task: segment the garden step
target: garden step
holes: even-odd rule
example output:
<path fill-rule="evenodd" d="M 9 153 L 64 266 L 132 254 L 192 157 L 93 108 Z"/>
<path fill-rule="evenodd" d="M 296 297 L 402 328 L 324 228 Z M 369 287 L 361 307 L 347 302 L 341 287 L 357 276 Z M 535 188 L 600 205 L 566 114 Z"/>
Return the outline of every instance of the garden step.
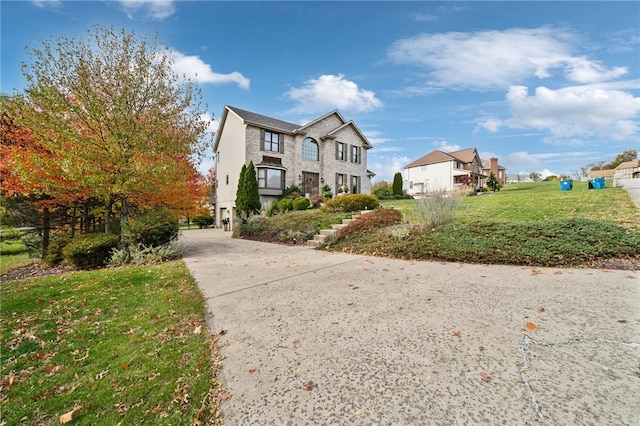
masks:
<path fill-rule="evenodd" d="M 336 233 L 337 231 L 334 229 L 323 229 L 319 231 L 319 235 L 323 236 L 332 235 Z"/>

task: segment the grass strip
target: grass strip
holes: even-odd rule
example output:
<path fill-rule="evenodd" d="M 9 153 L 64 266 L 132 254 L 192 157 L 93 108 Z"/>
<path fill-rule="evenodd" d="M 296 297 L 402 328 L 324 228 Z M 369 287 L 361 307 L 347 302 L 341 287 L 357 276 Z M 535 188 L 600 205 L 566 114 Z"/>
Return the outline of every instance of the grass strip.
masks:
<path fill-rule="evenodd" d="M 158 265 L 90 271 L 4 283 L 2 292 L 1 329 L 2 341 L 0 354 L 2 387 L 0 394 L 1 423 L 37 425 L 58 423 L 60 416 L 73 411 L 73 425 L 110 424 L 138 424 L 179 425 L 211 423 L 216 418 L 217 406 L 214 395 L 219 389 L 214 374 L 216 363 L 211 356 L 212 341 L 204 317 L 204 299 L 182 261 L 174 261 Z"/>

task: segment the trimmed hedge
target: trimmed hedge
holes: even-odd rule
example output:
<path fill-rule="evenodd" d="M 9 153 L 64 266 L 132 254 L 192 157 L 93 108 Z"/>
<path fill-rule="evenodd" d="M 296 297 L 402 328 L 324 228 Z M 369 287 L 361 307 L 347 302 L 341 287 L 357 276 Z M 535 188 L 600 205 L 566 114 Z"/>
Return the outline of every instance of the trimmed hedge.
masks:
<path fill-rule="evenodd" d="M 64 247 L 63 252 L 64 257 L 67 263 L 77 269 L 96 269 L 107 265 L 111 257 L 112 251 L 118 247 L 120 240 L 118 235 L 112 235 L 98 234 L 72 240 Z"/>
<path fill-rule="evenodd" d="M 306 210 L 310 205 L 310 201 L 306 198 L 301 196 L 293 200 L 293 206 L 294 210 Z"/>
<path fill-rule="evenodd" d="M 338 196 L 326 201 L 322 207 L 323 210 L 328 211 L 335 211 L 350 212 L 364 210 L 372 210 L 380 206 L 378 198 L 374 196 L 365 194 L 350 194 L 346 195 Z"/>

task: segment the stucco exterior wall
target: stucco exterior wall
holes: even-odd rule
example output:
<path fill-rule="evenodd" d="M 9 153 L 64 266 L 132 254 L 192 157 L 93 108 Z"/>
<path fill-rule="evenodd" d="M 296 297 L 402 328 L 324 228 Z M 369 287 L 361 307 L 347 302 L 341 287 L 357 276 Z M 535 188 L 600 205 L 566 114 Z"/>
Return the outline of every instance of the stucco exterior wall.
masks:
<path fill-rule="evenodd" d="M 453 182 L 454 171 L 453 168 L 453 162 L 440 162 L 442 163 L 429 164 L 425 166 L 414 167 L 405 169 L 404 188 L 408 195 L 418 195 L 426 192 L 441 191 L 449 191 L 454 189 Z"/>

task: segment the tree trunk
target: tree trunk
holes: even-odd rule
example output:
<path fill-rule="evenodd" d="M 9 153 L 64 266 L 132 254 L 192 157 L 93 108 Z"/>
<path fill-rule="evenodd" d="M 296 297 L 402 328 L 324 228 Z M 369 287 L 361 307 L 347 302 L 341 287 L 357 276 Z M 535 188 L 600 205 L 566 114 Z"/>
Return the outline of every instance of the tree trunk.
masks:
<path fill-rule="evenodd" d="M 121 241 L 124 245 L 126 236 L 126 231 L 128 219 L 128 215 L 127 208 L 128 208 L 127 201 L 126 197 L 123 197 L 122 200 L 120 223 L 121 231 Z"/>
<path fill-rule="evenodd" d="M 112 211 L 113 205 L 114 203 L 113 198 L 110 197 L 106 207 L 107 207 L 105 221 L 105 234 L 109 234 L 110 232 L 110 224 L 112 217 Z"/>
<path fill-rule="evenodd" d="M 43 211 L 43 234 L 42 255 L 42 259 L 44 259 L 48 252 L 48 248 L 50 241 L 50 214 L 49 209 L 45 207 Z"/>

